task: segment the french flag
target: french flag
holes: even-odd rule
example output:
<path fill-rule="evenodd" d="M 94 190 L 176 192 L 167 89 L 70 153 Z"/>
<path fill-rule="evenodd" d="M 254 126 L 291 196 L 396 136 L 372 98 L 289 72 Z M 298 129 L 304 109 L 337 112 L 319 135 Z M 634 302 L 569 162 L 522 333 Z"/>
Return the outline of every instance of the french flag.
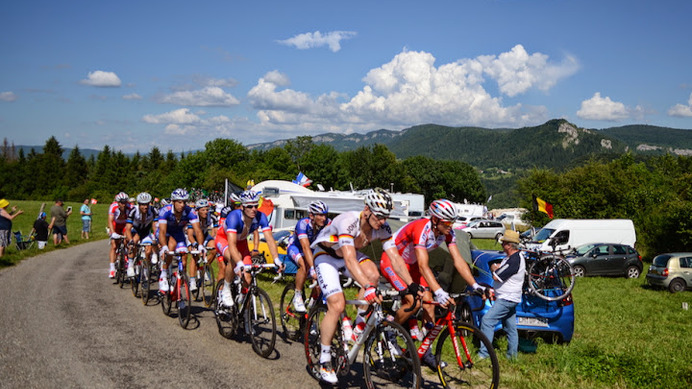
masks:
<path fill-rule="evenodd" d="M 305 187 L 309 186 L 312 182 L 312 180 L 311 180 L 301 172 L 299 172 L 297 176 L 292 182 L 299 185 Z"/>

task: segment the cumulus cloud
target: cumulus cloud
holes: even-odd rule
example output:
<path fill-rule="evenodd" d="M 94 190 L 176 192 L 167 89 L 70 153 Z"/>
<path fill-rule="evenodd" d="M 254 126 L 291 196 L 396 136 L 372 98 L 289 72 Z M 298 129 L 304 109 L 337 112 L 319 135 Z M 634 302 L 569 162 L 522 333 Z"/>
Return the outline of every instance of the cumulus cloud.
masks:
<path fill-rule="evenodd" d="M 195 114 L 190 112 L 189 108 L 183 108 L 176 110 L 158 115 L 145 115 L 142 119 L 145 123 L 156 124 L 191 124 L 196 123 L 201 121 L 200 117 Z"/>
<path fill-rule="evenodd" d="M 194 106 L 216 106 L 218 107 L 238 105 L 240 102 L 237 98 L 227 93 L 219 87 L 214 87 L 210 86 L 199 90 L 185 91 L 178 91 L 168 95 L 162 96 L 159 100 L 159 102 L 179 105 Z"/>
<path fill-rule="evenodd" d="M 121 81 L 115 73 L 98 70 L 88 74 L 87 78 L 80 81 L 81 84 L 97 87 L 121 87 Z"/>
<path fill-rule="evenodd" d="M 612 101 L 610 97 L 601 97 L 600 92 L 596 92 L 592 98 L 587 100 L 582 101 L 580 110 L 577 111 L 577 116 L 583 119 L 590 120 L 616 121 L 628 118 L 633 110 L 628 108 L 623 103 Z M 634 111 L 640 110 L 640 107 L 636 107 Z"/>
<path fill-rule="evenodd" d="M 0 101 L 8 102 L 12 102 L 17 100 L 18 97 L 17 96 L 14 92 L 10 91 L 6 91 L 4 92 L 0 92 Z"/>
<path fill-rule="evenodd" d="M 136 93 L 132 93 L 132 94 L 123 95 L 122 98 L 124 100 L 141 100 L 142 98 L 143 97 Z"/>
<path fill-rule="evenodd" d="M 668 115 L 676 117 L 692 117 L 692 93 L 691 93 L 687 103 L 687 105 L 677 104 L 668 110 Z"/>
<path fill-rule="evenodd" d="M 334 31 L 323 34 L 319 31 L 311 32 L 300 34 L 285 40 L 279 40 L 276 42 L 288 46 L 292 46 L 302 50 L 327 46 L 333 52 L 338 52 L 341 48 L 340 42 L 345 39 L 349 39 L 355 36 L 357 32 L 349 31 Z"/>

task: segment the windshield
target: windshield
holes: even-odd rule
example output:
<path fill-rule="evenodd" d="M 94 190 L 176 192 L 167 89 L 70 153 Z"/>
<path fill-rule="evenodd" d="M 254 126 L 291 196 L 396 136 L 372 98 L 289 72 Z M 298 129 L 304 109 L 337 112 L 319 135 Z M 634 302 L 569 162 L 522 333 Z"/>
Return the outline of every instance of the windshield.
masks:
<path fill-rule="evenodd" d="M 578 256 L 582 256 L 584 255 L 590 250 L 597 245 L 595 244 L 589 244 L 577 248 L 575 251 L 575 252 Z"/>
<path fill-rule="evenodd" d="M 554 233 L 555 229 L 551 229 L 543 228 L 537 232 L 535 236 L 534 234 L 533 241 L 535 242 L 542 243 L 544 242 Z"/>
<path fill-rule="evenodd" d="M 655 257 L 653 261 L 653 265 L 656 266 L 662 267 L 666 267 L 671 256 L 667 255 L 663 254 L 665 255 L 660 255 Z"/>

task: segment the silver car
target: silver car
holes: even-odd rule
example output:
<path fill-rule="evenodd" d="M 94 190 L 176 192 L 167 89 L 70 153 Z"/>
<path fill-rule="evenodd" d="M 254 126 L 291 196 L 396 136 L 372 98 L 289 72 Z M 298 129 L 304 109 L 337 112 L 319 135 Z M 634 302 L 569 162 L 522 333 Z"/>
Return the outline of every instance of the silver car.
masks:
<path fill-rule="evenodd" d="M 680 253 L 670 253 L 658 255 L 654 258 L 646 276 L 647 281 L 649 285 L 656 286 L 665 287 L 672 293 L 680 292 L 688 288 L 692 288 L 692 252 L 684 252 Z"/>
<path fill-rule="evenodd" d="M 498 240 L 504 233 L 505 229 L 504 225 L 500 222 L 491 220 L 479 219 L 481 220 L 476 220 L 468 224 L 462 231 L 468 233 L 471 238 L 492 239 Z"/>

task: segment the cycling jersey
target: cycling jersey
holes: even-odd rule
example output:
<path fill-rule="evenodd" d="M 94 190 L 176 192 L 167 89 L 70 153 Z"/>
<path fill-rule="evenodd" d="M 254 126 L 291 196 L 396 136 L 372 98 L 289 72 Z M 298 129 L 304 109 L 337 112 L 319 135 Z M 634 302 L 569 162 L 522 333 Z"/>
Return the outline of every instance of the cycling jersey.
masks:
<path fill-rule="evenodd" d="M 219 227 L 219 223 L 217 218 L 213 213 L 209 212 L 206 218 L 199 218 L 199 223 L 206 241 L 213 239 L 211 235 L 212 230 Z M 188 229 L 194 228 L 190 225 L 192 224 L 188 225 Z"/>
<path fill-rule="evenodd" d="M 167 237 L 173 237 L 178 245 L 185 245 L 186 241 L 186 238 L 184 230 L 188 224 L 197 224 L 199 221 L 197 214 L 194 209 L 186 205 L 183 209 L 179 218 L 177 218 L 174 212 L 173 204 L 168 204 L 159 211 L 159 216 L 158 221 L 159 225 L 167 225 Z"/>
<path fill-rule="evenodd" d="M 250 226 L 246 230 L 242 209 L 238 209 L 229 213 L 225 221 L 225 225 L 224 226 L 226 234 L 237 234 L 237 242 L 247 239 L 248 235 L 257 230 L 261 232 L 272 231 L 265 214 L 261 212 L 257 212 L 256 216 L 251 222 Z"/>
<path fill-rule="evenodd" d="M 316 228 L 311 221 L 309 217 L 298 220 L 295 229 L 295 233 L 289 237 L 287 247 L 287 252 L 290 258 L 295 261 L 301 257 L 304 256 L 303 247 L 300 241 L 302 239 L 308 239 L 310 244 L 314 241 L 321 230 Z M 329 224 L 331 220 L 327 218 L 325 221 L 325 226 Z"/>
<path fill-rule="evenodd" d="M 126 205 L 124 210 L 121 212 L 118 202 L 113 202 L 109 208 L 108 214 L 113 216 L 113 225 L 108 227 L 111 227 L 113 232 L 122 236 L 124 228 L 127 223 L 128 213 L 131 208 L 129 204 Z"/>
<path fill-rule="evenodd" d="M 146 214 L 142 214 L 139 207 L 137 206 L 132 208 L 128 214 L 127 223 L 131 224 L 133 228 L 133 232 L 141 237 L 148 235 L 151 230 L 152 224 L 156 217 L 156 215 L 152 209 L 148 207 Z"/>

